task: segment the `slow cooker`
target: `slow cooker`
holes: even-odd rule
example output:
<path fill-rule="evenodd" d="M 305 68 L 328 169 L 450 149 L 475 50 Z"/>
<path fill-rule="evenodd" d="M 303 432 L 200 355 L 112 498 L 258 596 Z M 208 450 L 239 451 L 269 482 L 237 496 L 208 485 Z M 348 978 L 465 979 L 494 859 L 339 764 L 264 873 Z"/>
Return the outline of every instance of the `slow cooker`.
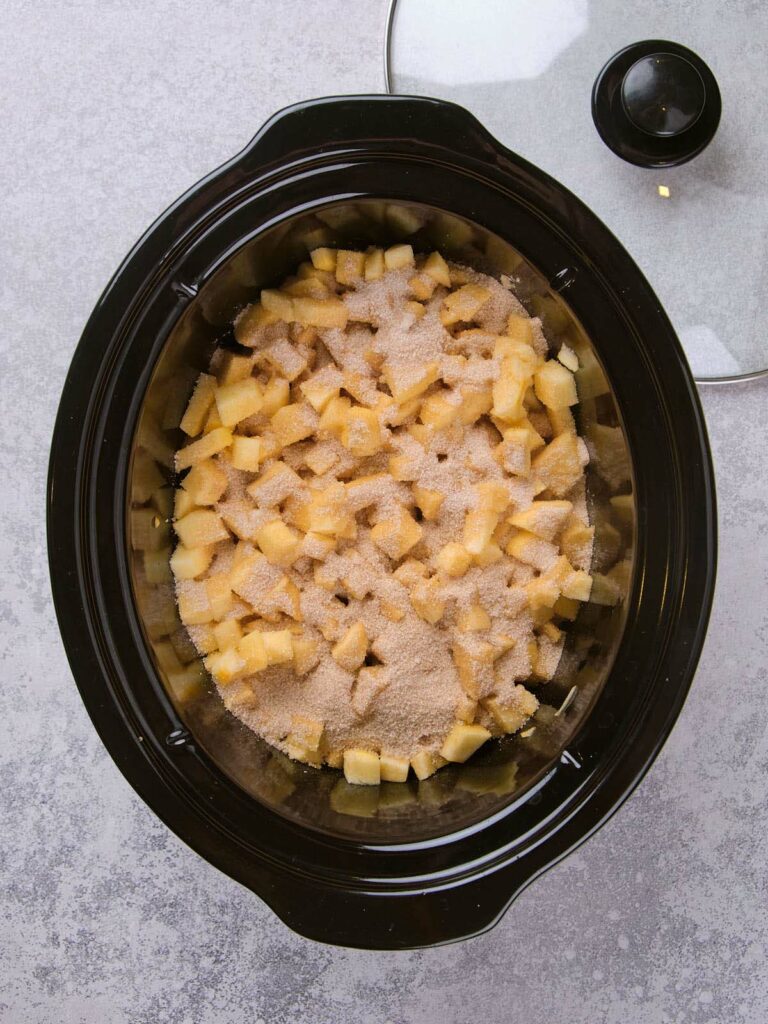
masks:
<path fill-rule="evenodd" d="M 156 221 L 119 266 L 85 327 L 66 380 L 52 442 L 48 494 L 49 562 L 57 616 L 73 673 L 92 721 L 119 769 L 154 812 L 202 857 L 256 893 L 295 931 L 323 942 L 377 949 L 418 947 L 465 938 L 489 928 L 533 879 L 581 843 L 615 811 L 642 778 L 672 728 L 694 675 L 712 600 L 716 555 L 715 486 L 703 417 L 689 367 L 662 307 L 629 255 L 590 210 L 556 181 L 502 146 L 462 107 L 420 97 L 352 96 L 309 101 L 278 112 L 237 156 L 189 190 Z M 233 345 L 231 319 L 263 287 L 277 282 L 318 244 L 360 246 L 404 241 L 508 278 L 553 342 L 564 337 L 580 356 L 578 424 L 589 445 L 588 502 L 595 529 L 595 572 L 623 582 L 618 591 L 596 593 L 571 625 L 558 673 L 538 694 L 547 707 L 525 734 L 493 742 L 463 765 L 451 765 L 424 782 L 349 787 L 340 773 L 296 764 L 265 744 L 226 711 L 184 635 L 175 606 L 167 561 L 172 546 L 172 455 L 180 440 L 178 424 L 196 378 L 216 344 Z"/>

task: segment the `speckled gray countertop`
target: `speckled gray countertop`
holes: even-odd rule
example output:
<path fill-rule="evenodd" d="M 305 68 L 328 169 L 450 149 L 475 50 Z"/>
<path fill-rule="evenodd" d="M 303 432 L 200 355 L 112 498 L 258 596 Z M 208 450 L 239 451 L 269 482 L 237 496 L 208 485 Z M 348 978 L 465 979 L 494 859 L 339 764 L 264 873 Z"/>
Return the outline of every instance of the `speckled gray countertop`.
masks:
<path fill-rule="evenodd" d="M 537 1024 L 760 1024 L 768 1018 L 766 891 L 768 792 L 766 557 L 768 553 L 768 389 L 764 384 L 703 393 L 718 475 L 721 532 L 719 581 L 709 637 L 691 695 L 664 751 L 634 796 L 596 837 L 527 890 L 491 934 L 437 951 L 380 954 L 328 948 L 295 936 L 253 895 L 202 861 L 155 818 L 121 777 L 93 731 L 70 675 L 52 611 L 45 553 L 44 512 L 48 446 L 60 390 L 79 333 L 106 280 L 139 233 L 178 194 L 241 147 L 270 113 L 291 101 L 331 93 L 380 91 L 384 0 L 247 0 L 221 2 L 76 0 L 7 0 L 0 14 L 4 44 L 0 72 L 3 112 L 0 438 L 2 478 L 0 792 L 0 1021 L 4 1024 L 163 1024 L 328 1024 L 505 1024 L 512 1019 Z"/>

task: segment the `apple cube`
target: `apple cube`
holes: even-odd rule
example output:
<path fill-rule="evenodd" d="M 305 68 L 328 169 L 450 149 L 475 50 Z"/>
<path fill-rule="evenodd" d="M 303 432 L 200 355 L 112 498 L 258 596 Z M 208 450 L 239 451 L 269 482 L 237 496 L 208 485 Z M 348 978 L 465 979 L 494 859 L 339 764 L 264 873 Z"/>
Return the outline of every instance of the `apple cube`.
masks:
<path fill-rule="evenodd" d="M 480 567 L 484 568 L 501 560 L 504 556 L 502 549 L 491 539 L 478 554 L 474 556 L 474 563 Z"/>
<path fill-rule="evenodd" d="M 255 674 L 267 668 L 269 663 L 263 639 L 264 633 L 254 630 L 240 639 L 237 646 L 238 652 L 245 662 L 247 674 Z"/>
<path fill-rule="evenodd" d="M 404 508 L 395 517 L 385 519 L 375 524 L 371 531 L 371 540 L 392 559 L 397 560 L 401 558 L 418 543 L 422 536 L 423 531 L 421 527 Z"/>
<path fill-rule="evenodd" d="M 465 547 L 456 542 L 449 542 L 439 551 L 435 559 L 438 569 L 450 576 L 456 577 L 464 575 L 469 568 L 472 560 L 470 554 Z"/>
<path fill-rule="evenodd" d="M 434 752 L 425 750 L 421 750 L 411 758 L 410 763 L 417 778 L 422 781 L 428 778 L 448 762 L 442 756 Z"/>
<path fill-rule="evenodd" d="M 438 582 L 434 579 L 420 580 L 413 585 L 409 595 L 411 604 L 421 619 L 433 625 L 437 623 L 443 617 L 445 610 L 445 601 L 441 599 Z"/>
<path fill-rule="evenodd" d="M 249 377 L 234 383 L 221 386 L 216 389 L 215 396 L 216 405 L 222 424 L 227 427 L 232 427 L 242 420 L 260 411 L 263 401 L 261 388 L 255 378 Z"/>
<path fill-rule="evenodd" d="M 490 629 L 491 625 L 491 621 L 490 617 L 483 607 L 477 603 L 468 608 L 459 612 L 457 616 L 456 624 L 458 629 L 463 632 L 469 632 L 484 631 Z"/>
<path fill-rule="evenodd" d="M 222 354 L 221 362 L 217 371 L 217 377 L 219 385 L 227 385 L 238 382 L 251 376 L 255 361 L 254 355 L 243 355 L 227 351 Z"/>
<path fill-rule="evenodd" d="M 228 685 L 243 675 L 246 669 L 246 662 L 234 647 L 225 651 L 215 652 L 205 657 L 204 662 L 207 669 L 219 685 Z"/>
<path fill-rule="evenodd" d="M 398 365 L 394 367 L 388 365 L 383 368 L 382 376 L 397 404 L 401 405 L 422 394 L 437 379 L 439 371 L 439 363 L 433 362 L 425 365 L 417 364 Z"/>
<path fill-rule="evenodd" d="M 295 636 L 293 639 L 293 652 L 294 670 L 297 675 L 301 676 L 306 674 L 314 668 L 320 660 L 320 653 L 318 642 L 314 639 L 310 637 Z"/>
<path fill-rule="evenodd" d="M 558 558 L 559 551 L 555 545 L 524 530 L 514 536 L 509 542 L 506 548 L 506 553 L 512 557 L 543 572 L 550 568 Z"/>
<path fill-rule="evenodd" d="M 410 768 L 410 761 L 406 758 L 398 757 L 394 755 L 382 752 L 380 756 L 380 769 L 381 781 L 396 782 L 406 782 Z"/>
<path fill-rule="evenodd" d="M 480 285 L 468 283 L 446 296 L 441 313 L 441 322 L 447 327 L 459 322 L 470 322 L 491 297 L 491 292 L 486 288 Z"/>
<path fill-rule="evenodd" d="M 509 315 L 507 326 L 507 336 L 532 347 L 534 338 L 533 333 L 533 325 L 532 321 L 529 317 L 514 313 Z"/>
<path fill-rule="evenodd" d="M 272 377 L 264 388 L 262 399 L 261 413 L 269 419 L 281 408 L 287 405 L 289 401 L 289 384 L 287 380 L 281 377 Z"/>
<path fill-rule="evenodd" d="M 222 620 L 231 607 L 232 599 L 232 594 L 229 575 L 225 573 L 217 573 L 204 580 L 207 597 L 215 620 Z"/>
<path fill-rule="evenodd" d="M 293 660 L 293 635 L 288 629 L 267 631 L 260 633 L 269 665 L 286 663 Z"/>
<path fill-rule="evenodd" d="M 449 289 L 451 285 L 450 272 L 447 263 L 441 254 L 435 251 L 428 256 L 423 267 L 423 272 L 431 277 L 437 285 L 441 285 Z"/>
<path fill-rule="evenodd" d="M 412 246 L 408 244 L 399 244 L 389 248 L 384 251 L 384 263 L 387 270 L 396 270 L 415 266 L 415 261 Z"/>
<path fill-rule="evenodd" d="M 342 638 L 334 646 L 331 651 L 332 657 L 341 667 L 350 672 L 355 672 L 363 664 L 368 650 L 368 637 L 363 623 L 359 621 L 348 629 Z"/>
<path fill-rule="evenodd" d="M 366 282 L 378 280 L 382 278 L 385 270 L 384 255 L 383 250 L 376 248 L 366 254 L 364 266 L 364 278 Z"/>
<path fill-rule="evenodd" d="M 224 427 L 219 427 L 207 433 L 198 440 L 177 451 L 175 458 L 175 467 L 177 471 L 190 467 L 211 457 L 231 446 L 232 442 L 232 434 L 230 430 Z"/>
<path fill-rule="evenodd" d="M 586 572 L 582 570 L 575 570 L 569 574 L 563 582 L 562 587 L 562 596 L 565 598 L 584 602 L 590 599 L 593 582 L 592 577 Z"/>
<path fill-rule="evenodd" d="M 347 782 L 353 785 L 377 785 L 381 782 L 380 762 L 379 755 L 373 751 L 355 748 L 344 751 L 343 765 L 344 775 Z"/>
<path fill-rule="evenodd" d="M 338 283 L 348 287 L 361 282 L 364 272 L 365 254 L 362 252 L 340 249 L 336 255 L 335 276 Z"/>
<path fill-rule="evenodd" d="M 477 724 L 471 725 L 460 723 L 453 727 L 446 738 L 440 751 L 440 755 L 449 761 L 463 763 L 473 754 L 491 737 L 491 733 L 483 727 Z"/>
<path fill-rule="evenodd" d="M 569 433 L 563 433 L 554 438 L 545 448 L 535 454 L 532 460 L 532 472 L 555 497 L 563 497 L 581 478 L 583 470 L 576 435 Z"/>
<path fill-rule="evenodd" d="M 179 520 L 175 521 L 174 528 L 182 544 L 187 548 L 200 548 L 228 539 L 230 535 L 219 515 L 215 511 L 207 509 L 195 509 Z"/>
<path fill-rule="evenodd" d="M 333 398 L 329 401 L 318 422 L 318 431 L 333 436 L 340 438 L 348 415 L 352 406 L 350 399 L 342 396 Z"/>
<path fill-rule="evenodd" d="M 435 520 L 438 516 L 441 507 L 445 499 L 445 495 L 437 491 L 422 487 L 415 484 L 412 488 L 415 502 L 417 506 L 421 511 L 424 519 L 428 521 Z"/>
<path fill-rule="evenodd" d="M 310 252 L 310 257 L 313 267 L 320 271 L 335 272 L 336 266 L 336 250 L 325 247 L 319 247 Z"/>
<path fill-rule="evenodd" d="M 461 389 L 462 400 L 458 412 L 458 419 L 462 424 L 467 425 L 475 422 L 482 416 L 490 412 L 493 402 L 493 395 L 487 390 L 474 390 L 466 387 Z"/>
<path fill-rule="evenodd" d="M 526 722 L 536 710 L 540 704 L 537 698 L 522 686 L 518 685 L 514 691 L 514 701 L 510 703 L 503 703 L 497 699 L 488 699 L 483 702 L 484 706 L 490 713 L 497 725 L 506 733 L 513 733 L 521 729 Z"/>
<path fill-rule="evenodd" d="M 525 415 L 524 399 L 528 384 L 527 378 L 514 376 L 510 373 L 504 373 L 494 382 L 492 390 L 493 405 L 491 410 L 491 414 L 503 422 L 510 423 L 521 418 Z"/>
<path fill-rule="evenodd" d="M 463 533 L 463 546 L 470 555 L 479 555 L 490 541 L 498 523 L 499 515 L 489 510 L 481 509 L 468 512 L 465 518 Z"/>
<path fill-rule="evenodd" d="M 208 601 L 204 585 L 200 583 L 195 585 L 195 590 L 189 589 L 178 595 L 178 609 L 181 620 L 187 627 L 207 624 L 213 620 L 213 612 Z"/>
<path fill-rule="evenodd" d="M 318 418 L 311 406 L 303 403 L 293 403 L 280 408 L 273 416 L 270 421 L 272 429 L 280 445 L 286 447 L 311 436 L 318 427 Z"/>
<path fill-rule="evenodd" d="M 300 555 L 301 536 L 279 519 L 275 519 L 263 525 L 256 531 L 255 538 L 261 550 L 270 563 L 283 567 L 290 566 Z"/>
<path fill-rule="evenodd" d="M 574 416 L 568 407 L 556 410 L 554 409 L 547 409 L 547 415 L 552 431 L 555 436 L 566 432 L 575 433 L 576 429 Z"/>
<path fill-rule="evenodd" d="M 422 423 L 432 426 L 436 430 L 442 430 L 446 428 L 457 419 L 460 409 L 460 401 L 458 396 L 454 397 L 451 392 L 441 391 L 433 394 L 424 399 L 419 412 L 419 418 Z"/>
<path fill-rule="evenodd" d="M 263 289 L 260 294 L 260 302 L 264 309 L 278 320 L 282 320 L 290 324 L 294 319 L 294 312 L 292 299 L 281 291 L 274 289 Z"/>
<path fill-rule="evenodd" d="M 572 503 L 566 500 L 535 501 L 527 508 L 512 515 L 509 519 L 510 524 L 519 529 L 533 534 L 547 541 L 551 541 L 562 530 L 572 511 L 573 507 Z"/>
<path fill-rule="evenodd" d="M 377 453 L 382 448 L 382 441 L 379 421 L 376 414 L 373 410 L 360 407 L 352 407 L 347 414 L 341 433 L 341 443 L 357 457 L 368 457 Z"/>
<path fill-rule="evenodd" d="M 180 519 L 196 508 L 195 502 L 190 494 L 182 488 L 180 488 L 174 491 L 173 508 L 173 519 Z"/>
<path fill-rule="evenodd" d="M 208 567 L 212 559 L 213 550 L 209 547 L 188 548 L 179 544 L 174 551 L 170 561 L 171 570 L 176 578 L 180 580 L 193 579 L 201 575 Z"/>
<path fill-rule="evenodd" d="M 213 631 L 217 646 L 220 651 L 228 650 L 228 648 L 237 646 L 242 637 L 242 630 L 239 623 L 236 619 L 230 619 L 218 623 L 213 627 Z"/>
<path fill-rule="evenodd" d="M 332 367 L 326 366 L 298 386 L 304 397 L 318 414 L 322 413 L 332 399 L 338 397 L 343 378 L 340 373 Z"/>
<path fill-rule="evenodd" d="M 278 505 L 291 495 L 298 492 L 303 487 L 303 482 L 296 472 L 285 463 L 281 461 L 277 461 L 270 464 L 257 480 L 248 485 L 245 492 L 261 507 L 269 507 Z"/>
<path fill-rule="evenodd" d="M 185 413 L 180 422 L 180 429 L 189 436 L 195 436 L 201 432 L 208 412 L 213 402 L 216 389 L 216 378 L 207 374 L 201 374 L 198 378 L 196 384 Z"/>
<path fill-rule="evenodd" d="M 297 297 L 293 299 L 294 319 L 306 326 L 313 326 L 321 328 L 336 328 L 343 329 L 347 326 L 348 316 L 347 308 L 342 300 L 334 296 L 324 299 L 320 299 Z"/>
<path fill-rule="evenodd" d="M 239 470 L 257 472 L 261 458 L 262 443 L 260 438 L 235 435 L 232 442 L 232 448 L 230 456 L 233 467 Z"/>
<path fill-rule="evenodd" d="M 197 506 L 213 505 L 221 498 L 227 487 L 228 479 L 225 471 L 210 458 L 196 464 L 190 471 L 184 479 L 181 486 L 189 493 Z"/>
<path fill-rule="evenodd" d="M 569 407 L 578 403 L 575 379 L 573 373 L 556 360 L 549 360 L 534 373 L 534 388 L 536 396 L 546 407 L 556 410 Z"/>

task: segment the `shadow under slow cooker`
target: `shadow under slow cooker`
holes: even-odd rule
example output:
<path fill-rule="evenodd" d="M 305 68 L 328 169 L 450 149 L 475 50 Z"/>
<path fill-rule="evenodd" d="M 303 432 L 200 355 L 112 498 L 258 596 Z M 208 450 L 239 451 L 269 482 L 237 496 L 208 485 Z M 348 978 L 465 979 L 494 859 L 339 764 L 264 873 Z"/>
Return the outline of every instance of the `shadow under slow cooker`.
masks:
<path fill-rule="evenodd" d="M 134 599 L 143 634 L 155 666 L 156 683 L 175 710 L 183 726 L 166 737 L 168 745 L 197 751 L 251 797 L 299 825 L 370 844 L 413 843 L 470 828 L 525 795 L 533 804 L 536 788 L 560 759 L 569 757 L 568 743 L 588 717 L 608 678 L 625 624 L 625 600 L 632 586 L 635 510 L 631 457 L 616 401 L 592 344 L 564 297 L 571 283 L 566 274 L 549 282 L 505 240 L 469 220 L 422 204 L 368 199 L 330 204 L 275 223 L 228 256 L 198 293 L 187 295 L 187 306 L 169 333 L 146 390 L 133 441 L 128 484 L 127 532 Z M 532 651 L 533 676 L 527 681 L 541 705 L 523 732 L 485 745 L 467 764 L 447 766 L 425 781 L 367 787 L 349 786 L 339 771 L 312 768 L 292 761 L 260 739 L 227 710 L 178 617 L 169 565 L 173 542 L 173 454 L 182 440 L 179 424 L 198 374 L 206 370 L 215 345 L 237 346 L 230 329 L 234 315 L 264 287 L 275 285 L 321 245 L 356 248 L 407 241 L 418 253 L 438 249 L 449 258 L 497 276 L 506 274 L 531 314 L 540 317 L 552 351 L 565 343 L 579 355 L 577 422 L 591 454 L 587 474 L 587 503 L 595 534 L 592 567 L 594 582 L 591 599 L 576 612 L 562 604 L 551 620 L 567 637 L 556 676 L 548 682 L 536 678 L 536 651 Z"/>

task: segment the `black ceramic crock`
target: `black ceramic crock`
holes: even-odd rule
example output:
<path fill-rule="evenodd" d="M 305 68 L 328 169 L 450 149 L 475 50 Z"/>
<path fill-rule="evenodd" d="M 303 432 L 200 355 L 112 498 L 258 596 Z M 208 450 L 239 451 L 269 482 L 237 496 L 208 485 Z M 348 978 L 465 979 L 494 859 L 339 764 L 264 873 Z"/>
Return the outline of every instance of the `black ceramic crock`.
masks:
<path fill-rule="evenodd" d="M 128 255 L 101 297 L 83 333 L 66 382 L 53 438 L 48 493 L 49 560 L 56 611 L 72 670 L 93 723 L 122 773 L 163 821 L 207 860 L 258 894 L 293 930 L 324 942 L 371 948 L 411 948 L 465 938 L 490 927 L 528 883 L 588 837 L 612 814 L 642 778 L 671 729 L 691 683 L 703 640 L 713 591 L 716 546 L 714 483 L 703 418 L 689 369 L 669 321 L 637 267 L 609 231 L 567 190 L 495 141 L 473 117 L 457 106 L 422 98 L 369 96 L 323 99 L 294 106 L 273 117 L 239 155 L 195 186 L 160 217 Z M 313 245 L 388 243 L 403 238 L 512 276 L 557 345 L 559 333 L 581 353 L 580 428 L 591 442 L 589 503 L 597 529 L 597 571 L 625 582 L 620 597 L 591 602 L 574 621 L 558 676 L 536 692 L 549 709 L 532 734 L 486 745 L 466 766 L 452 766 L 420 784 L 349 787 L 337 772 L 298 766 L 272 751 L 227 713 L 184 644 L 167 575 L 172 474 L 168 468 L 182 408 L 215 343 L 234 344 L 228 325 L 238 308 L 301 261 Z"/>

